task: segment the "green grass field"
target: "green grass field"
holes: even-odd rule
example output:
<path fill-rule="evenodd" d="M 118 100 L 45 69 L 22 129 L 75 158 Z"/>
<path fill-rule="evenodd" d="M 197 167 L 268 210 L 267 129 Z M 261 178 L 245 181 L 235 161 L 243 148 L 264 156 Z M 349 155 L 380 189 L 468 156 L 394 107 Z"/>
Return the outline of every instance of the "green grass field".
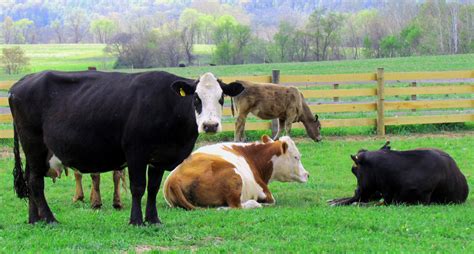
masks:
<path fill-rule="evenodd" d="M 232 252 L 252 253 L 259 252 L 290 252 L 295 253 L 320 252 L 339 253 L 343 252 L 412 253 L 440 252 L 459 253 L 474 253 L 474 247 L 474 149 L 474 131 L 456 133 L 401 136 L 389 137 L 393 148 L 399 150 L 420 147 L 437 147 L 451 154 L 467 177 L 471 188 L 469 200 L 464 205 L 434 206 L 329 207 L 325 204 L 327 199 L 352 195 L 355 185 L 355 179 L 350 171 L 352 163 L 349 156 L 361 148 L 378 149 L 386 140 L 355 136 L 343 138 L 329 137 L 321 143 L 314 143 L 298 137 L 297 144 L 303 156 L 302 162 L 311 175 L 308 184 L 286 183 L 271 183 L 270 188 L 277 201 L 276 206 L 253 210 L 218 211 L 214 209 L 205 209 L 194 211 L 167 208 L 161 193 L 158 199 L 158 210 L 164 225 L 157 227 L 133 227 L 127 225 L 130 206 L 130 192 L 123 192 L 125 211 L 114 211 L 111 206 L 112 192 L 111 172 L 102 176 L 103 209 L 99 211 L 90 210 L 89 202 L 73 204 L 71 200 L 74 193 L 74 181 L 72 176 L 64 177 L 54 184 L 46 178 L 46 193 L 50 206 L 61 224 L 50 226 L 41 224 L 33 226 L 27 224 L 27 203 L 14 197 L 11 172 L 13 163 L 10 144 L 3 143 L 0 164 L 0 253 L 99 252 L 139 252 L 148 250 L 155 252 L 167 251 Z M 86 195 L 89 194 L 90 178 L 85 178 Z"/>
<path fill-rule="evenodd" d="M 280 69 L 282 74 L 289 74 L 293 75 L 312 74 L 358 73 L 375 72 L 377 68 L 384 67 L 387 72 L 441 71 L 456 70 L 474 70 L 474 54 L 466 54 L 464 55 L 423 56 L 396 58 L 352 60 L 296 63 L 249 64 L 245 65 L 221 66 L 197 66 L 182 68 L 169 68 L 161 69 L 183 76 L 197 78 L 201 73 L 212 72 L 219 76 L 254 75 L 270 75 L 273 69 Z M 36 72 L 49 69 L 69 71 L 85 70 L 89 66 L 95 66 L 100 70 L 110 70 L 113 65 L 114 58 L 103 53 L 104 44 L 36 44 L 34 45 L 18 45 L 25 49 L 26 54 L 31 60 L 28 72 Z M 196 45 L 194 50 L 197 55 L 203 58 L 203 62 L 207 62 L 214 47 L 207 45 Z M 0 80 L 16 80 L 25 74 L 15 75 L 6 75 L 1 73 Z M 0 45 L 0 48 L 7 47 L 11 45 Z M 145 71 L 150 69 L 142 70 L 138 69 L 132 71 Z M 127 69 L 122 71 L 131 72 Z"/>

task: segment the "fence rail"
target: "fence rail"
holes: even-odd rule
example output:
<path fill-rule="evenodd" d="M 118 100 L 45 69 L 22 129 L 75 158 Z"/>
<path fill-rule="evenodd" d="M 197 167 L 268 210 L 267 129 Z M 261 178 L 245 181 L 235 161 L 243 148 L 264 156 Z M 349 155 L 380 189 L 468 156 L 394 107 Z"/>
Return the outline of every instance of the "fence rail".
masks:
<path fill-rule="evenodd" d="M 455 84 L 465 80 L 469 83 L 474 79 L 474 70 L 441 72 L 386 73 L 381 67 L 374 73 L 321 75 L 280 75 L 280 71 L 273 71 L 272 75 L 254 76 L 236 76 L 222 77 L 223 81 L 228 83 L 237 80 L 243 80 L 266 83 L 295 84 L 301 83 L 322 84 L 334 84 L 333 89 L 301 90 L 306 99 L 322 99 L 333 98 L 334 102 L 314 103 L 309 105 L 312 112 L 323 113 L 354 112 L 377 112 L 377 117 L 370 118 L 321 119 L 322 126 L 327 127 L 370 126 L 376 127 L 379 135 L 385 135 L 385 126 L 396 125 L 441 123 L 468 122 L 474 121 L 474 113 L 441 115 L 426 115 L 386 117 L 385 111 L 432 109 L 474 108 L 474 84 L 460 84 L 449 86 L 440 86 L 418 87 L 416 81 L 441 81 L 445 84 L 453 79 Z M 467 99 L 423 100 L 417 100 L 417 95 L 439 95 L 441 94 L 467 94 L 472 95 Z M 272 128 L 272 122 L 247 122 L 246 130 L 263 130 Z M 339 83 L 360 83 L 362 82 L 375 84 L 373 88 L 340 89 Z M 368 102 L 339 103 L 340 97 L 366 97 L 373 98 Z M 411 101 L 385 101 L 386 96 L 411 96 Z M 386 87 L 385 83 L 392 82 L 406 82 L 411 87 Z M 14 81 L 0 81 L 0 90 L 7 90 L 13 85 Z M 0 114 L 0 123 L 12 123 L 11 114 Z M 0 138 L 13 138 L 12 130 L 0 130 Z M 234 131 L 234 123 L 223 123 L 223 131 Z M 8 107 L 8 99 L 0 96 L 0 107 Z M 231 109 L 226 106 L 223 111 L 223 116 L 231 116 Z M 293 128 L 303 128 L 303 124 L 295 123 Z"/>

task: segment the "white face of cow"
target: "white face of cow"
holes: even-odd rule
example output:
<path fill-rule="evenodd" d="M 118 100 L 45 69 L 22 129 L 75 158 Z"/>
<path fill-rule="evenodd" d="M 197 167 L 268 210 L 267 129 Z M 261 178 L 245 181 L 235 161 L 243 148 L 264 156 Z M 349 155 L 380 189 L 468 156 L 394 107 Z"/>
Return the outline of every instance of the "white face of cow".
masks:
<path fill-rule="evenodd" d="M 212 73 L 206 73 L 201 76 L 197 85 L 194 96 L 194 101 L 196 117 L 198 128 L 199 133 L 210 132 L 220 132 L 222 129 L 221 120 L 224 95 L 219 83 L 215 77 Z"/>
<path fill-rule="evenodd" d="M 278 139 L 283 143 L 287 144 L 286 152 L 283 148 L 284 153 L 279 156 L 275 156 L 272 158 L 273 168 L 273 172 L 271 178 L 273 180 L 284 182 L 295 182 L 306 183 L 309 177 L 309 173 L 305 170 L 301 162 L 301 155 L 295 144 L 291 138 L 287 136 L 285 136 Z"/>
<path fill-rule="evenodd" d="M 241 93 L 244 89 L 242 85 L 238 83 L 232 83 L 228 85 L 224 84 L 211 73 L 205 73 L 196 82 L 192 82 L 184 80 L 179 80 L 173 83 L 171 87 L 178 94 L 183 97 L 192 96 L 196 117 L 196 121 L 199 133 L 213 133 L 220 132 L 222 129 L 221 119 L 222 115 L 222 110 L 224 99 L 224 95 L 235 96 Z"/>

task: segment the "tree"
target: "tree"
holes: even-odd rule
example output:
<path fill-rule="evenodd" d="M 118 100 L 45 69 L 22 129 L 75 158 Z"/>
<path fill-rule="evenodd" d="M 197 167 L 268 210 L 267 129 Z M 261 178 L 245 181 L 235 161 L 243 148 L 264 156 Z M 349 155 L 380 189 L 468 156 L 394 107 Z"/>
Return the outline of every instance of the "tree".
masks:
<path fill-rule="evenodd" d="M 183 45 L 187 60 L 187 65 L 192 65 L 194 58 L 192 51 L 194 43 L 197 39 L 201 23 L 200 22 L 199 18 L 202 14 L 197 11 L 198 10 L 188 8 L 184 10 L 181 14 L 179 21 L 179 26 L 181 30 L 181 41 Z"/>
<path fill-rule="evenodd" d="M 24 43 L 31 42 L 32 38 L 34 38 L 33 32 L 32 29 L 34 27 L 34 23 L 33 21 L 26 18 L 24 18 L 14 22 L 14 25 L 16 33 L 16 42 L 21 44 Z"/>
<path fill-rule="evenodd" d="M 82 9 L 72 9 L 67 17 L 68 24 L 71 30 L 73 38 L 73 43 L 77 43 L 81 42 L 87 30 L 86 28 L 88 27 L 87 22 L 88 22 L 85 13 Z"/>
<path fill-rule="evenodd" d="M 51 24 L 51 28 L 54 32 L 56 36 L 58 44 L 59 43 L 63 43 L 65 40 L 64 29 L 64 25 L 62 21 L 58 19 L 55 19 Z"/>
<path fill-rule="evenodd" d="M 3 65 L 3 67 L 6 73 L 10 75 L 13 74 L 17 74 L 21 72 L 23 68 L 29 64 L 29 58 L 25 57 L 25 52 L 19 47 L 17 45 L 16 47 L 8 48 L 3 48 L 2 51 L 2 56 L 0 57 L 0 61 Z"/>
<path fill-rule="evenodd" d="M 290 43 L 291 45 L 294 36 L 295 28 L 294 26 L 287 22 L 281 22 L 279 26 L 279 28 L 278 32 L 274 35 L 273 39 L 278 53 L 278 57 L 281 62 L 288 60 L 288 55 L 292 55 L 289 51 Z"/>
<path fill-rule="evenodd" d="M 110 39 L 117 30 L 117 26 L 115 22 L 110 19 L 106 18 L 101 18 L 92 21 L 90 27 L 91 32 L 95 35 L 98 42 L 103 43 L 108 43 Z"/>
<path fill-rule="evenodd" d="M 5 16 L 3 24 L 3 37 L 6 45 L 7 44 L 13 43 L 15 31 L 13 19 L 9 16 Z"/>
<path fill-rule="evenodd" d="M 400 43 L 398 39 L 395 35 L 390 35 L 383 38 L 380 43 L 381 52 L 381 56 L 384 57 L 395 57 L 397 52 L 399 51 L 401 47 Z"/>
<path fill-rule="evenodd" d="M 416 24 L 410 24 L 402 30 L 400 34 L 401 52 L 400 54 L 404 56 L 409 56 L 417 53 L 421 38 L 422 34 L 421 28 Z"/>

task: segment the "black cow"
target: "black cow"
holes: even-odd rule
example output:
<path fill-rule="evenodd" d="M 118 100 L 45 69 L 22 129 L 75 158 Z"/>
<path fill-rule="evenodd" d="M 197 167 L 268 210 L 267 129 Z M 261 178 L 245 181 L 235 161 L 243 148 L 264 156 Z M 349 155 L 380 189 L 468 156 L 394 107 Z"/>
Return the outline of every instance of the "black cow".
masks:
<path fill-rule="evenodd" d="M 453 159 L 446 153 L 437 149 L 422 148 L 413 150 L 401 151 L 394 151 L 390 149 L 388 141 L 380 150 L 374 151 L 360 150 L 357 155 L 350 155 L 354 163 L 352 170 L 357 179 L 357 187 L 353 197 L 337 199 L 328 202 L 332 205 L 349 205 L 355 202 L 365 202 L 376 201 L 383 198 L 385 204 L 398 204 L 402 203 L 407 204 L 439 204 L 462 203 L 467 199 L 468 193 L 468 185 L 465 177 L 461 172 Z"/>
<path fill-rule="evenodd" d="M 226 85 L 217 80 L 211 73 L 206 73 L 196 81 L 187 79 L 164 72 L 146 72 L 133 74 L 91 71 L 81 72 L 65 72 L 48 71 L 25 76 L 10 89 L 9 102 L 14 121 L 14 153 L 15 157 L 14 184 L 17 195 L 21 198 L 29 198 L 29 222 L 34 223 L 41 220 L 51 223 L 57 222 L 46 201 L 44 193 L 44 178 L 52 163 L 48 158 L 48 150 L 66 167 L 74 168 L 83 173 L 93 173 L 110 171 L 127 166 L 129 171 L 130 186 L 132 197 L 130 224 L 143 225 L 141 200 L 146 188 L 148 193 L 145 221 L 151 224 L 160 224 L 156 208 L 156 197 L 162 178 L 164 170 L 171 170 L 181 163 L 192 151 L 199 132 L 216 132 L 222 130 L 220 121 L 224 94 L 232 96 L 238 95 L 244 88 L 240 85 Z M 19 140 L 26 155 L 25 177 L 23 174 L 19 149 Z M 148 172 L 148 187 L 146 181 Z"/>

